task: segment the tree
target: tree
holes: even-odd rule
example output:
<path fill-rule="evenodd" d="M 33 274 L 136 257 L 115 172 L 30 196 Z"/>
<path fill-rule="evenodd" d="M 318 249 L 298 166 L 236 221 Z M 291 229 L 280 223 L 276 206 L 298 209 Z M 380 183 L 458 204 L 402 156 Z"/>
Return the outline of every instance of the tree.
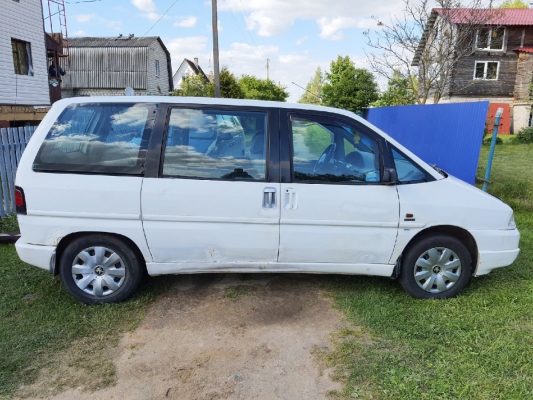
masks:
<path fill-rule="evenodd" d="M 318 67 L 315 72 L 315 74 L 311 80 L 306 87 L 306 91 L 299 100 L 298 103 L 319 105 L 322 104 L 321 98 L 322 92 L 322 88 L 324 84 L 325 80 L 325 76 L 320 67 Z"/>
<path fill-rule="evenodd" d="M 239 80 L 239 84 L 244 94 L 244 98 L 249 99 L 280 101 L 284 102 L 288 98 L 289 94 L 284 86 L 277 86 L 272 80 L 266 79 L 267 80 L 260 79 L 254 76 L 244 75 Z"/>
<path fill-rule="evenodd" d="M 423 104 L 430 98 L 437 103 L 450 87 L 451 78 L 454 67 L 461 58 L 472 53 L 473 44 L 477 31 L 502 12 L 496 9 L 487 9 L 492 0 L 472 0 L 467 3 L 461 3 L 461 0 L 404 0 L 403 15 L 394 17 L 388 22 L 376 19 L 378 30 L 371 33 L 368 29 L 365 33 L 368 45 L 372 50 L 366 54 L 373 71 L 391 81 L 396 70 L 405 76 L 417 76 L 418 87 L 416 89 L 414 80 L 410 82 L 411 90 L 418 90 L 417 102 Z M 459 23 L 451 23 L 452 20 Z"/>
<path fill-rule="evenodd" d="M 529 5 L 525 2 L 521 0 L 506 0 L 498 7 L 501 8 L 506 8 L 504 9 L 511 8 L 529 8 Z"/>
<path fill-rule="evenodd" d="M 187 75 L 183 77 L 181 85 L 181 89 L 176 89 L 172 94 L 173 96 L 196 97 L 213 97 L 214 89 L 212 88 L 213 84 L 205 80 L 204 76 L 198 75 Z"/>
<path fill-rule="evenodd" d="M 416 76 L 406 77 L 402 76 L 400 72 L 396 71 L 393 76 L 393 77 L 388 83 L 387 90 L 380 94 L 379 99 L 372 104 L 372 105 L 377 107 L 386 106 L 408 105 L 416 103 L 416 90 L 411 89 L 413 86 L 417 87 Z M 415 82 L 410 82 L 411 79 Z"/>
<path fill-rule="evenodd" d="M 378 99 L 378 88 L 372 73 L 364 69 L 357 69 L 348 56 L 344 57 L 338 56 L 337 60 L 332 61 L 330 67 L 330 71 L 326 73 L 327 82 L 322 86 L 322 101 L 324 105 L 341 108 L 358 113 Z"/>
<path fill-rule="evenodd" d="M 224 66 L 220 72 L 220 94 L 221 98 L 245 99 L 244 93 L 242 89 L 239 84 L 238 80 L 233 73 L 231 73 L 227 67 L 228 66 Z M 214 85 L 210 85 L 210 97 L 214 97 Z"/>

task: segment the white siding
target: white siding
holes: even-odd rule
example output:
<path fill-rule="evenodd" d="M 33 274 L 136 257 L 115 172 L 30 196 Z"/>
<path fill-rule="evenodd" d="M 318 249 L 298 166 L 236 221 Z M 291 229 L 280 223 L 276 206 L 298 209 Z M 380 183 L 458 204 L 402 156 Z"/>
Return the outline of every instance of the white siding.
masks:
<path fill-rule="evenodd" d="M 185 76 L 189 76 L 194 74 L 194 72 L 186 61 L 183 61 L 179 68 L 176 72 L 173 77 L 173 81 L 174 89 L 181 89 L 181 85 L 182 81 Z"/>
<path fill-rule="evenodd" d="M 41 0 L 23 0 L 19 2 L 11 0 L 1 0 L 0 15 L 0 104 L 19 105 L 50 105 L 44 30 Z M 12 54 L 11 37 L 31 43 L 32 60 L 34 75 L 30 76 L 19 75 L 15 74 Z"/>
<path fill-rule="evenodd" d="M 157 40 L 156 40 L 149 46 L 148 60 L 147 93 L 151 95 L 168 95 L 169 91 L 169 82 L 167 60 L 167 55 Z M 159 76 L 156 78 L 155 60 L 159 60 Z"/>

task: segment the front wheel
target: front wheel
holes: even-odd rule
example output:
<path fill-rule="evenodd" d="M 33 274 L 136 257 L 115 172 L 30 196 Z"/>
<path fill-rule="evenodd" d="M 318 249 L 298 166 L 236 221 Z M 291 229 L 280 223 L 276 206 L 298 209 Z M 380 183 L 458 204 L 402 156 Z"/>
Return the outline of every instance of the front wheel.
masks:
<path fill-rule="evenodd" d="M 472 259 L 468 250 L 464 244 L 454 237 L 443 234 L 434 234 L 423 238 L 408 249 L 403 258 L 399 280 L 404 289 L 415 298 L 424 299 L 439 299 L 455 297 L 465 287 L 469 280 L 472 272 Z"/>
<path fill-rule="evenodd" d="M 140 283 L 143 273 L 143 265 L 129 244 L 118 238 L 108 235 L 88 235 L 74 240 L 65 248 L 60 261 L 60 275 L 64 286 L 76 299 L 86 304 L 111 303 L 123 301 L 130 296 Z"/>

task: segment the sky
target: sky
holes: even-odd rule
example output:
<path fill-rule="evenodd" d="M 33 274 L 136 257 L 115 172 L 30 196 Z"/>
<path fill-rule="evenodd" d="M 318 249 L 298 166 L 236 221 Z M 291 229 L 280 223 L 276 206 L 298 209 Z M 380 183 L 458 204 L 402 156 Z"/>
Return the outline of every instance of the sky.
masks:
<path fill-rule="evenodd" d="M 363 33 L 366 29 L 376 29 L 376 23 L 371 17 L 384 18 L 401 13 L 403 1 L 397 0 L 218 0 L 220 66 L 227 66 L 235 75 L 250 74 L 266 79 L 266 58 L 270 60 L 270 79 L 287 87 L 290 93 L 289 102 L 296 102 L 305 91 L 292 83 L 305 87 L 319 66 L 328 71 L 330 63 L 340 55 L 348 55 L 358 67 L 369 68 L 364 51 L 366 39 Z M 95 36 L 106 37 L 133 34 L 137 36 L 160 36 L 171 54 L 174 73 L 184 59 L 199 58 L 199 64 L 206 73 L 213 70 L 211 15 L 211 1 L 175 0 L 70 0 L 65 4 L 69 37 Z M 51 18 L 57 32 L 58 22 L 57 14 Z M 48 14 L 48 2 L 43 0 L 46 18 Z M 50 26 L 46 19 L 45 27 Z"/>

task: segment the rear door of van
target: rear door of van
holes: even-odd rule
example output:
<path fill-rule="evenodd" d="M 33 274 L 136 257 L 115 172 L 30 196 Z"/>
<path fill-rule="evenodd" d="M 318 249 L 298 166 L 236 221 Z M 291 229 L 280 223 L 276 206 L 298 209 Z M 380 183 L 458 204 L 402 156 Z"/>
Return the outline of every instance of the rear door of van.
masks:
<path fill-rule="evenodd" d="M 276 108 L 200 105 L 168 105 L 160 114 L 154 136 L 150 149 L 141 197 L 144 232 L 155 263 L 147 267 L 150 274 L 181 272 L 193 272 L 205 269 L 236 270 L 249 267 L 266 268 L 268 264 L 277 262 L 279 240 L 280 196 L 279 169 L 279 112 Z"/>
<path fill-rule="evenodd" d="M 54 246 L 67 235 L 79 232 L 103 232 L 121 235 L 134 242 L 147 260 L 151 259 L 142 228 L 140 198 L 146 152 L 158 108 L 157 104 L 112 101 L 106 100 L 97 103 L 63 100 L 54 106 L 39 127 L 26 149 L 17 172 L 17 183 L 24 191 L 28 215 L 18 215 L 23 241 L 30 244 Z"/>

